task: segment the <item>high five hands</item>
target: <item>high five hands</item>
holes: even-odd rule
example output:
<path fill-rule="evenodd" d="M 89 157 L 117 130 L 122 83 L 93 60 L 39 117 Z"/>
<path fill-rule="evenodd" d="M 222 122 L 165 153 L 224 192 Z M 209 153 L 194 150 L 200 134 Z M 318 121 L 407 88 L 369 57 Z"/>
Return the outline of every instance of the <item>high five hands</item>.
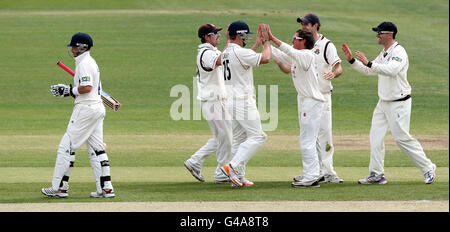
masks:
<path fill-rule="evenodd" d="M 269 36 L 270 29 L 268 25 L 264 24 L 259 24 L 258 31 L 257 40 L 260 41 L 261 44 L 265 43 L 265 42 L 270 40 L 270 34 Z"/>
<path fill-rule="evenodd" d="M 349 47 L 345 44 L 342 44 L 342 50 L 344 54 L 345 59 L 348 61 L 352 60 L 353 59 L 352 52 Z M 361 61 L 364 65 L 366 65 L 370 62 L 369 61 L 366 57 L 365 54 L 359 51 L 356 51 L 355 54 L 357 59 Z"/>

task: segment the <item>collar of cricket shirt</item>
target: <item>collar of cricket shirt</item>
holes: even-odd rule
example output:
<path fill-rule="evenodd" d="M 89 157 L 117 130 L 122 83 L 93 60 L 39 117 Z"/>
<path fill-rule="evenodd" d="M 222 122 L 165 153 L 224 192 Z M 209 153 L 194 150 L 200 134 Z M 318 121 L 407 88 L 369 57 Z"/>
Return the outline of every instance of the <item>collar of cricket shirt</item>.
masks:
<path fill-rule="evenodd" d="M 234 43 L 230 43 L 229 42 L 228 47 L 234 47 L 241 48 L 245 48 L 243 47 L 238 44 Z"/>
<path fill-rule="evenodd" d="M 75 56 L 76 65 L 77 65 L 86 57 L 90 55 L 90 51 L 87 51 L 82 54 L 76 57 Z"/>
<path fill-rule="evenodd" d="M 217 47 L 215 47 L 209 43 L 204 43 L 199 45 L 199 49 L 208 48 L 208 49 L 217 50 Z"/>
<path fill-rule="evenodd" d="M 391 53 L 394 48 L 398 45 L 398 42 L 396 41 L 386 50 L 383 49 L 384 58 L 385 56 L 386 58 L 386 55 Z"/>
<path fill-rule="evenodd" d="M 317 43 L 325 38 L 323 35 L 324 34 L 319 34 L 319 37 L 315 42 L 316 45 Z"/>

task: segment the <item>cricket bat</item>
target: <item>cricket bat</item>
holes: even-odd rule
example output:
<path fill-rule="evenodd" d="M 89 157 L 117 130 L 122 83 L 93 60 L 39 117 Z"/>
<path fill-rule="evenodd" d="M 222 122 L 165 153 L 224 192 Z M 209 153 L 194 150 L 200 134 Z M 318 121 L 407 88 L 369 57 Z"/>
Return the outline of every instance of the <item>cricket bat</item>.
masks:
<path fill-rule="evenodd" d="M 101 97 L 104 104 L 105 105 L 110 108 L 115 112 L 117 112 L 121 106 L 121 103 L 104 91 L 102 89 L 101 93 Z M 75 74 L 71 69 L 66 66 L 60 61 L 58 61 L 57 64 L 60 67 L 71 75 L 74 76 Z"/>

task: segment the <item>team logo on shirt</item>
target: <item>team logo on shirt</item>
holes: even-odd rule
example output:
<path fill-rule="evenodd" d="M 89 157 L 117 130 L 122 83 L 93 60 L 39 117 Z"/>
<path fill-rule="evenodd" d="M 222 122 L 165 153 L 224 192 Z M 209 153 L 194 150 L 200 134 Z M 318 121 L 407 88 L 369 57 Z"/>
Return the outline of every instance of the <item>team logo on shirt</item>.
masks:
<path fill-rule="evenodd" d="M 318 47 L 314 52 L 315 54 L 319 54 L 320 53 L 320 49 Z"/>
<path fill-rule="evenodd" d="M 88 76 L 84 77 L 82 77 L 81 80 L 81 82 L 89 82 L 90 81 L 90 77 Z"/>
<path fill-rule="evenodd" d="M 392 61 L 393 60 L 400 62 L 403 60 L 399 57 L 392 57 Z"/>

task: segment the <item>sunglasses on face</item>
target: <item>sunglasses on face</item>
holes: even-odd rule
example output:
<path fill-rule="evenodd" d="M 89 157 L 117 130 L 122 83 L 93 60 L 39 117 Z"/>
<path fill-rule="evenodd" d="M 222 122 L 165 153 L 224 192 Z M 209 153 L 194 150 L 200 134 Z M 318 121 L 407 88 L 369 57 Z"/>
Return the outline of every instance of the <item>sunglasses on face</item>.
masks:
<path fill-rule="evenodd" d="M 208 36 L 211 35 L 220 35 L 220 33 L 218 32 L 211 32 L 207 34 Z"/>
<path fill-rule="evenodd" d="M 378 31 L 377 34 L 378 35 L 384 34 L 393 33 L 392 31 Z"/>

